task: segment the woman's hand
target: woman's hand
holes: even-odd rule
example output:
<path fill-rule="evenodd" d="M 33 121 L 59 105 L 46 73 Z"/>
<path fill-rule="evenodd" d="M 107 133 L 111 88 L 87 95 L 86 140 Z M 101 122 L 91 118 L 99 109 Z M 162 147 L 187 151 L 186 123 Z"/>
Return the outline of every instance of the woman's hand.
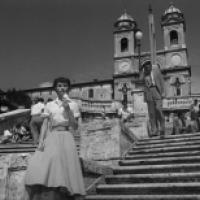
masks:
<path fill-rule="evenodd" d="M 69 101 L 64 99 L 62 104 L 64 108 L 66 111 L 70 111 Z"/>
<path fill-rule="evenodd" d="M 50 118 L 50 114 L 46 112 L 44 112 L 40 114 L 41 117 L 45 119 L 46 118 Z"/>
<path fill-rule="evenodd" d="M 43 150 L 44 152 L 44 142 L 39 142 L 39 144 L 37 148 L 37 150 L 42 152 Z"/>

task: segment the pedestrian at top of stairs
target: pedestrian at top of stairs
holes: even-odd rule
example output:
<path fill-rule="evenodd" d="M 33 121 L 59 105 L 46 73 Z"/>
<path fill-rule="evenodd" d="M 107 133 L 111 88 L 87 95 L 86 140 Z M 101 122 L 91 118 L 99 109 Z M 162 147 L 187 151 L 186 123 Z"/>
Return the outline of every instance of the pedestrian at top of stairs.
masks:
<path fill-rule="evenodd" d="M 129 104 L 125 101 L 123 101 L 123 105 L 118 111 L 118 115 L 121 119 L 122 122 L 127 122 L 131 120 L 133 117 L 134 119 L 134 112 L 132 107 L 128 105 Z"/>

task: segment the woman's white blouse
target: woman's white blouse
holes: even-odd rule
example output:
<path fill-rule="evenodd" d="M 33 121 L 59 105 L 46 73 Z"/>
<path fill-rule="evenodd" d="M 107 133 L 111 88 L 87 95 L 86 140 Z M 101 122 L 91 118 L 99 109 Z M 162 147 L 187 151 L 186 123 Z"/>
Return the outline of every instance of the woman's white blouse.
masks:
<path fill-rule="evenodd" d="M 54 122 L 58 122 L 58 123 L 62 122 L 66 122 L 68 121 L 68 117 L 67 119 L 64 113 L 65 112 L 62 103 L 63 102 L 58 99 L 55 100 L 47 103 L 45 107 L 45 114 L 43 114 L 51 118 Z M 80 115 L 78 104 L 75 101 L 71 100 L 70 100 L 69 104 L 70 108 L 74 115 L 74 117 L 79 117 Z"/>

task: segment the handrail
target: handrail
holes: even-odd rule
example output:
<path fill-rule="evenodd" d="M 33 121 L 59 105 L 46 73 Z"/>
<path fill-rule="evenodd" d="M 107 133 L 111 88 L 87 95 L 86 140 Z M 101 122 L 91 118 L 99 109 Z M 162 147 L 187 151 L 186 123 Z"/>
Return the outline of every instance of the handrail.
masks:
<path fill-rule="evenodd" d="M 0 121 L 5 119 L 6 118 L 7 118 L 21 114 L 25 113 L 30 112 L 30 109 L 18 109 L 16 110 L 4 113 L 1 113 L 0 116 Z"/>

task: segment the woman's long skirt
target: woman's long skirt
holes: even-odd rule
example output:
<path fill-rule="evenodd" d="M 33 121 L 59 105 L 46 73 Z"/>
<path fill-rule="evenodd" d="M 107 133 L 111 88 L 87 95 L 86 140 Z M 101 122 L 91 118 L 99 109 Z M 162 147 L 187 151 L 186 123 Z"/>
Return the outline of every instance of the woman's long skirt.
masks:
<path fill-rule="evenodd" d="M 69 196 L 78 195 L 85 195 L 85 191 L 82 173 L 79 158 L 76 149 L 76 147 L 72 133 L 68 131 L 61 131 L 55 130 L 48 133 L 48 136 L 45 141 L 44 151 L 36 151 L 34 155 L 31 158 L 27 169 L 27 173 L 25 177 L 25 185 L 28 186 L 29 194 L 37 193 L 37 188 L 41 191 L 38 191 L 41 195 L 43 188 L 46 192 L 50 190 L 54 192 L 60 190 L 58 191 L 66 192 Z"/>

